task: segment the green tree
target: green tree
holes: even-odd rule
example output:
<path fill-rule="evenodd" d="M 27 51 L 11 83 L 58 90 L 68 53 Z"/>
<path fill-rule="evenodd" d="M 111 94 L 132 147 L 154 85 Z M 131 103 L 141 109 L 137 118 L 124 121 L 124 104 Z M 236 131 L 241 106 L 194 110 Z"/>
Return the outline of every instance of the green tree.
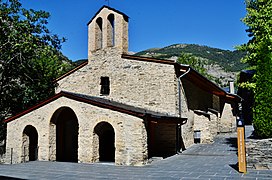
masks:
<path fill-rule="evenodd" d="M 184 53 L 182 52 L 178 58 L 177 62 L 181 64 L 189 65 L 197 71 L 204 76 L 209 77 L 210 79 L 210 77 L 207 72 L 206 68 L 204 67 L 207 63 L 206 61 L 199 59 L 201 58 L 196 58 L 196 57 L 188 53 Z"/>
<path fill-rule="evenodd" d="M 248 63 L 251 67 L 251 69 L 255 69 L 256 73 L 253 78 L 254 81 L 243 84 L 243 86 L 253 89 L 254 93 L 254 101 L 255 99 L 253 110 L 253 123 L 255 130 L 256 135 L 260 137 L 265 138 L 272 137 L 272 78 L 271 74 L 272 70 L 272 8 L 272 0 L 247 0 L 246 3 L 247 14 L 243 21 L 248 27 L 247 31 L 249 37 L 251 37 L 248 43 L 243 45 L 239 47 L 239 49 L 247 52 L 247 56 L 242 61 Z"/>
<path fill-rule="evenodd" d="M 4 138 L 5 136 L 2 120 L 7 117 L 13 115 L 34 104 L 46 98 L 54 93 L 54 86 L 51 81 L 68 69 L 68 64 L 63 62 L 67 60 L 60 52 L 61 44 L 64 40 L 49 32 L 47 25 L 50 14 L 44 11 L 38 11 L 31 9 L 28 10 L 22 7 L 22 4 L 17 0 L 0 0 L 0 93 L 1 97 L 0 102 L 0 128 L 0 140 Z"/>

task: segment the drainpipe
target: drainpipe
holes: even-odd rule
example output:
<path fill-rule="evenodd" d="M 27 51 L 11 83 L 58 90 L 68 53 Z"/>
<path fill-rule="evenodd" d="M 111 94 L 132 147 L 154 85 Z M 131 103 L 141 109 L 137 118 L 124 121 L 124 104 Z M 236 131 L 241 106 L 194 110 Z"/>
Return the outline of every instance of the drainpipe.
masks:
<path fill-rule="evenodd" d="M 191 68 L 189 67 L 187 71 L 178 77 L 178 95 L 179 101 L 178 99 L 179 109 L 179 117 L 181 117 L 181 83 L 182 85 L 181 78 L 183 77 L 190 72 Z M 180 137 L 182 134 L 182 128 L 181 124 L 178 124 L 176 129 L 177 135 L 176 149 L 177 153 L 180 153 L 180 146 L 181 148 L 180 141 Z"/>
<path fill-rule="evenodd" d="M 181 83 L 182 85 L 181 80 L 182 76 L 183 77 L 190 72 L 191 68 L 189 66 L 189 69 L 184 73 L 178 77 L 178 90 L 179 104 L 179 115 L 181 118 L 181 97 L 180 99 L 181 95 L 181 89 L 180 91 L 181 87 Z"/>

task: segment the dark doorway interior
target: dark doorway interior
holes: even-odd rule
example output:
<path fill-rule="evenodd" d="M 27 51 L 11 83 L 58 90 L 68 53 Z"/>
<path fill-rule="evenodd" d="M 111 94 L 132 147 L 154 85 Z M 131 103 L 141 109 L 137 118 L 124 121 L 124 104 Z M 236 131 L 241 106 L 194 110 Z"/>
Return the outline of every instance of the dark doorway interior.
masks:
<path fill-rule="evenodd" d="M 115 135 L 113 127 L 108 123 L 104 122 L 101 122 L 96 126 L 94 130 L 95 132 L 99 137 L 99 161 L 114 162 L 115 160 Z"/>
<path fill-rule="evenodd" d="M 78 162 L 78 121 L 76 116 L 72 109 L 68 108 L 63 108 L 58 116 L 56 123 L 56 159 L 57 161 L 68 162 Z"/>
<path fill-rule="evenodd" d="M 38 158 L 38 135 L 37 131 L 34 126 L 28 125 L 24 130 L 23 134 L 25 135 L 23 136 L 27 136 L 28 140 L 28 149 L 29 161 L 36 161 Z M 24 148 L 26 148 L 25 146 Z M 26 151 L 25 153 L 27 153 Z"/>
<path fill-rule="evenodd" d="M 179 130 L 176 124 L 168 124 L 158 123 L 154 121 L 150 121 L 148 125 L 148 156 L 149 158 L 156 157 L 160 157 L 165 158 L 173 155 L 177 153 L 180 149 L 182 145 L 181 139 L 177 139 L 180 134 L 178 131 Z"/>

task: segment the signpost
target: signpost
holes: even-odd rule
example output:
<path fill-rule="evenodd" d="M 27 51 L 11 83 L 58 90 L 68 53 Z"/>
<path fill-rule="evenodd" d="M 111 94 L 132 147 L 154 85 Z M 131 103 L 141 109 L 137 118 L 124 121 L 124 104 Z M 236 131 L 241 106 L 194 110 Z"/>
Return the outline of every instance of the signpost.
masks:
<path fill-rule="evenodd" d="M 244 173 L 246 173 L 246 160 L 245 143 L 245 132 L 244 121 L 238 117 L 237 122 L 237 137 L 238 155 L 238 162 L 239 172 Z M 241 112 L 242 107 L 240 103 L 239 104 L 239 111 Z"/>
<path fill-rule="evenodd" d="M 246 173 L 246 163 L 245 146 L 244 129 L 244 127 L 237 127 L 237 137 L 238 153 L 238 160 L 239 172 Z"/>

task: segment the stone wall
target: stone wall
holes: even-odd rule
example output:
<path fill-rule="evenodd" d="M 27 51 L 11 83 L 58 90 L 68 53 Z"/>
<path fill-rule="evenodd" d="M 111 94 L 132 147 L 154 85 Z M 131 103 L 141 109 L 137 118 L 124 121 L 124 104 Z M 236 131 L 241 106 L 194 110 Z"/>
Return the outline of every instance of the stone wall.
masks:
<path fill-rule="evenodd" d="M 0 164 L 4 163 L 5 161 L 5 156 L 4 155 L 0 155 Z"/>
<path fill-rule="evenodd" d="M 0 164 L 3 163 L 4 163 L 5 155 L 5 141 L 0 141 Z"/>
<path fill-rule="evenodd" d="M 108 48 L 107 51 L 98 51 L 94 53 L 88 65 L 71 74 L 65 78 L 58 81 L 58 85 L 57 92 L 62 91 L 60 90 L 97 96 L 112 100 L 137 107 L 145 108 L 145 109 L 174 115 L 178 114 L 177 103 L 178 99 L 177 95 L 177 80 L 174 66 L 165 64 L 150 62 L 146 62 L 121 58 L 120 52 L 115 48 Z M 100 95 L 101 85 L 100 86 L 101 77 L 109 77 L 110 85 L 110 91 L 109 95 Z"/>
<path fill-rule="evenodd" d="M 58 99 L 7 124 L 7 132 L 6 163 L 10 163 L 11 151 L 12 148 L 12 163 L 19 163 L 23 161 L 23 150 L 22 146 L 23 142 L 23 133 L 26 126 L 31 125 L 38 131 L 38 160 L 54 160 L 56 156 L 56 146 L 54 140 L 56 136 L 55 125 L 51 122 L 52 116 L 59 108 L 71 108 L 77 116 L 79 126 L 78 133 L 78 161 L 86 163 L 98 161 L 96 156 L 95 158 L 94 136 L 94 129 L 97 124 L 101 122 L 107 122 L 114 128 L 115 136 L 115 164 L 120 165 L 141 165 L 146 163 L 148 157 L 147 146 L 147 130 L 146 132 L 144 121 L 136 117 L 114 111 L 107 109 L 101 108 L 88 104 L 61 97 Z"/>
<path fill-rule="evenodd" d="M 219 122 L 219 114 L 217 112 L 213 111 L 208 111 L 210 122 L 209 127 L 210 133 L 212 137 L 213 140 L 215 136 L 219 133 L 221 132 L 218 130 Z"/>
<path fill-rule="evenodd" d="M 213 141 L 210 130 L 210 121 L 209 114 L 198 111 L 195 111 L 195 115 L 194 119 L 195 119 L 194 127 L 194 131 L 200 131 L 200 143 L 209 143 L 213 142 Z"/>
<path fill-rule="evenodd" d="M 260 170 L 264 169 L 268 169 L 272 170 L 272 139 L 265 139 L 261 140 L 253 139 L 248 139 L 246 142 L 246 147 L 247 163 L 247 167 L 250 168 L 254 168 Z"/>
<path fill-rule="evenodd" d="M 236 129 L 236 117 L 233 110 L 234 110 L 233 105 L 229 103 L 223 103 L 223 108 L 220 119 L 219 126 L 219 131 L 222 132 L 234 132 Z"/>
<path fill-rule="evenodd" d="M 184 146 L 183 149 L 185 149 L 193 144 L 194 144 L 194 113 L 191 109 L 187 114 L 188 118 L 186 124 L 182 125 L 181 128 L 181 135 L 183 146 Z"/>
<path fill-rule="evenodd" d="M 195 121 L 194 126 L 194 131 L 200 131 L 200 143 L 212 143 L 214 140 L 214 138 L 217 134 L 218 133 L 217 128 L 218 122 L 218 118 L 214 113 L 208 112 L 208 113 L 196 110 L 194 113 L 195 118 L 194 116 Z"/>
<path fill-rule="evenodd" d="M 5 161 L 4 147 L 4 146 L 2 147 L 1 145 L 0 147 L 0 164 L 4 163 Z"/>
<path fill-rule="evenodd" d="M 22 154 L 21 159 L 22 157 L 22 162 L 26 162 L 29 161 L 29 148 L 30 142 L 28 141 L 30 141 L 28 136 L 23 132 L 22 139 Z"/>

